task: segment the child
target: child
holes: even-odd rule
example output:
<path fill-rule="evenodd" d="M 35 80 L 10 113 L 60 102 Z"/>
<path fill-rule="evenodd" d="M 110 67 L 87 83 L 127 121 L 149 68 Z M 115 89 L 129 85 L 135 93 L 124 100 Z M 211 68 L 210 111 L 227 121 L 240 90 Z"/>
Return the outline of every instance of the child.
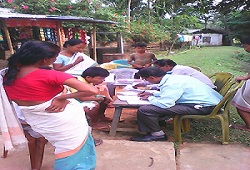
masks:
<path fill-rule="evenodd" d="M 128 63 L 132 65 L 132 67 L 139 70 L 146 67 L 150 67 L 157 59 L 154 53 L 148 52 L 146 52 L 146 49 L 147 45 L 143 43 L 138 43 L 134 45 L 136 53 L 131 54 L 129 60 L 128 58 Z"/>

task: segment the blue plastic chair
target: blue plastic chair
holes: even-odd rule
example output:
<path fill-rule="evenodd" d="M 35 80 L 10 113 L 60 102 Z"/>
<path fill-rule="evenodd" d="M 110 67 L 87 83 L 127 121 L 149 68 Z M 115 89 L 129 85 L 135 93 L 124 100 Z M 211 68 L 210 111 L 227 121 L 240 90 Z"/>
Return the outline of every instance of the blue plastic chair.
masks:
<path fill-rule="evenodd" d="M 111 61 L 111 63 L 120 64 L 116 66 L 118 67 L 116 68 L 130 68 L 131 66 L 132 65 L 128 64 L 127 59 L 121 59 L 119 60 L 115 60 Z"/>

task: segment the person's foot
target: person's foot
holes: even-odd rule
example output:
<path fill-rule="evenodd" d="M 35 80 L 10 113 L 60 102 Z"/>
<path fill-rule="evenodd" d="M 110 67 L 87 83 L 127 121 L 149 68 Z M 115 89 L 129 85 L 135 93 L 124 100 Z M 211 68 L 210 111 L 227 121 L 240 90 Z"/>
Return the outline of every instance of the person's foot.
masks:
<path fill-rule="evenodd" d="M 130 141 L 145 142 L 160 141 L 165 141 L 167 140 L 167 136 L 166 134 L 159 136 L 154 136 L 150 134 L 147 134 L 147 135 L 139 137 L 132 137 L 131 136 Z"/>
<path fill-rule="evenodd" d="M 109 129 L 109 127 L 107 123 L 92 123 L 91 126 L 93 130 L 100 130 Z"/>
<path fill-rule="evenodd" d="M 102 144 L 103 142 L 103 140 L 101 139 L 94 139 L 94 142 L 95 146 L 98 146 Z"/>
<path fill-rule="evenodd" d="M 245 130 L 250 132 L 250 128 L 245 125 L 231 125 L 232 128 L 241 130 Z"/>
<path fill-rule="evenodd" d="M 100 117 L 99 120 L 101 122 L 112 122 L 112 119 L 107 117 Z"/>

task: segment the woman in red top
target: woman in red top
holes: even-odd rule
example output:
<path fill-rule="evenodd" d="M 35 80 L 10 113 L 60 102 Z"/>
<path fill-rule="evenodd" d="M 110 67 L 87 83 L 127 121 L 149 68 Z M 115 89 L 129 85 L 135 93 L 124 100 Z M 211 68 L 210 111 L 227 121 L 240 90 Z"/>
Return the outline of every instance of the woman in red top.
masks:
<path fill-rule="evenodd" d="M 17 103 L 24 115 L 25 119 L 32 129 L 45 137 L 55 148 L 55 154 L 56 158 L 54 170 L 73 169 L 94 169 L 96 160 L 93 140 L 88 130 L 88 126 L 83 108 L 81 106 L 74 98 L 78 98 L 84 96 L 96 95 L 99 90 L 92 86 L 82 82 L 70 75 L 60 71 L 40 69 L 40 67 L 49 65 L 53 63 L 60 51 L 60 48 L 56 45 L 50 42 L 34 41 L 30 41 L 23 44 L 19 50 L 8 59 L 8 70 L 4 78 L 4 87 L 9 99 Z M 62 94 L 64 87 L 64 85 L 77 89 L 77 92 L 68 94 Z"/>

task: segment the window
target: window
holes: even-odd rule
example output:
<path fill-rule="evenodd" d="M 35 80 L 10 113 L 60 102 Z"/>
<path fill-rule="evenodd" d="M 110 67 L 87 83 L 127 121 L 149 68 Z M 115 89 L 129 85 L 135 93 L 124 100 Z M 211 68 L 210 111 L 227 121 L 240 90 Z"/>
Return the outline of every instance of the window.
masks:
<path fill-rule="evenodd" d="M 211 37 L 203 37 L 203 42 L 205 42 L 210 43 L 211 41 Z"/>

